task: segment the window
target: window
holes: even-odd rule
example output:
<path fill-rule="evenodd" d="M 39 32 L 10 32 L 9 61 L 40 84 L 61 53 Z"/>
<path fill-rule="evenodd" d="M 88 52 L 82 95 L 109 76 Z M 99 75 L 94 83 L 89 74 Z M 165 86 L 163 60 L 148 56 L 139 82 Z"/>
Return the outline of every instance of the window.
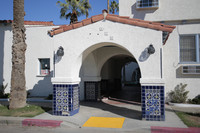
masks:
<path fill-rule="evenodd" d="M 165 43 L 169 35 L 169 32 L 167 32 L 163 31 L 162 34 L 162 39 L 163 45 Z"/>
<path fill-rule="evenodd" d="M 40 69 L 39 67 L 40 71 L 40 75 L 49 75 L 50 73 L 50 59 L 46 58 L 44 59 L 39 59 L 39 65 Z"/>
<path fill-rule="evenodd" d="M 159 3 L 158 0 L 137 0 L 136 7 L 137 9 L 146 8 L 158 8 L 159 7 Z"/>
<path fill-rule="evenodd" d="M 199 55 L 200 51 L 199 46 L 200 45 L 199 43 L 199 39 L 200 39 L 199 35 L 181 35 L 180 38 L 180 62 L 183 63 L 200 63 L 200 53 Z"/>

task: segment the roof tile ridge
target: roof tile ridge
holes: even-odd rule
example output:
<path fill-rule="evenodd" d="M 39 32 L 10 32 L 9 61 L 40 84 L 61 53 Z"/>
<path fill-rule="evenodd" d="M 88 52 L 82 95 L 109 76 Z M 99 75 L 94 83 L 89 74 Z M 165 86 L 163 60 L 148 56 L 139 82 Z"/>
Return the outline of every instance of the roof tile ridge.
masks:
<path fill-rule="evenodd" d="M 24 20 L 25 25 L 27 23 L 28 25 L 28 23 L 32 24 L 45 25 L 54 25 L 53 22 L 54 21 L 36 21 Z"/>
<path fill-rule="evenodd" d="M 156 22 L 152 22 L 152 24 L 157 25 L 158 25 L 169 28 L 174 28 L 172 29 L 176 28 L 176 26 L 168 25 L 162 23 Z"/>
<path fill-rule="evenodd" d="M 82 21 L 78 22 L 72 24 L 73 29 L 79 28 L 83 26 L 84 26 Z"/>
<path fill-rule="evenodd" d="M 104 19 L 104 18 L 103 14 L 98 14 L 100 15 L 95 15 L 91 17 L 92 23 L 94 23 Z"/>
<path fill-rule="evenodd" d="M 53 28 L 52 29 L 52 30 L 56 30 L 60 28 L 62 28 L 68 25 L 60 25 L 59 27 Z"/>

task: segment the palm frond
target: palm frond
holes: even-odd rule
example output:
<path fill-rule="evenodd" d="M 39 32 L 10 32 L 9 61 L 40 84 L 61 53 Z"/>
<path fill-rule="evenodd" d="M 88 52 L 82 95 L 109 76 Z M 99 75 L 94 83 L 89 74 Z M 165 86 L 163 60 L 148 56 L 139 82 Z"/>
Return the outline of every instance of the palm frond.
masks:
<path fill-rule="evenodd" d="M 71 12 L 65 15 L 66 20 L 67 19 L 69 19 L 71 17 L 72 13 Z"/>
<path fill-rule="evenodd" d="M 72 23 L 78 19 L 76 18 L 82 15 L 84 15 L 88 16 L 89 14 L 88 10 L 92 9 L 91 8 L 91 5 L 89 4 L 89 0 L 65 0 L 65 1 L 63 4 L 61 1 L 57 1 L 56 5 L 57 3 L 61 8 L 60 13 L 60 17 L 63 18 L 63 17 L 67 19 L 71 18 L 70 19 Z"/>

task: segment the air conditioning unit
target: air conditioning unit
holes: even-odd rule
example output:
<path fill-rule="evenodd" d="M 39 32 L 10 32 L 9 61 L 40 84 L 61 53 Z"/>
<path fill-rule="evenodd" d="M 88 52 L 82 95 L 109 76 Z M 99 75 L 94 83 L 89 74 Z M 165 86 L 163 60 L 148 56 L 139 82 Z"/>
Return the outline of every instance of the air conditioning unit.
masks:
<path fill-rule="evenodd" d="M 200 74 L 200 66 L 195 66 L 191 65 L 193 66 L 182 66 L 182 74 Z"/>

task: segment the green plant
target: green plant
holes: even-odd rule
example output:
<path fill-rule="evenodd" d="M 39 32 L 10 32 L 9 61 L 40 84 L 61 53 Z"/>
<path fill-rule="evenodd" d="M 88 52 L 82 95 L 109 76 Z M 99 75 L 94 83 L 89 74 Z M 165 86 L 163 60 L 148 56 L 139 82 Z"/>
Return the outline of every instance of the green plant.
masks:
<path fill-rule="evenodd" d="M 8 84 L 8 82 L 6 85 L 2 84 L 1 86 L 0 84 L 0 98 L 6 98 L 7 95 L 5 93 L 5 89 L 7 88 Z"/>
<path fill-rule="evenodd" d="M 185 90 L 185 89 L 187 85 L 188 84 L 184 84 L 180 83 L 180 85 L 178 85 L 174 88 L 175 89 L 170 92 L 169 93 L 168 95 L 171 102 L 176 103 L 185 103 L 187 98 L 187 94 L 190 92 Z"/>
<path fill-rule="evenodd" d="M 0 106 L 0 116 L 7 116 L 22 117 L 33 117 L 40 114 L 44 113 L 45 111 L 43 108 L 35 105 L 28 105 L 22 108 L 14 109 L 8 109 L 8 107 L 6 106 Z"/>
<path fill-rule="evenodd" d="M 188 99 L 188 103 L 195 104 L 200 104 L 200 94 L 198 95 L 194 98 L 192 99 Z"/>
<path fill-rule="evenodd" d="M 27 92 L 27 98 L 31 97 L 30 96 L 30 91 L 29 90 L 25 92 Z"/>
<path fill-rule="evenodd" d="M 44 99 L 48 100 L 52 100 L 53 99 L 53 95 L 51 94 L 49 94 L 47 98 Z"/>

